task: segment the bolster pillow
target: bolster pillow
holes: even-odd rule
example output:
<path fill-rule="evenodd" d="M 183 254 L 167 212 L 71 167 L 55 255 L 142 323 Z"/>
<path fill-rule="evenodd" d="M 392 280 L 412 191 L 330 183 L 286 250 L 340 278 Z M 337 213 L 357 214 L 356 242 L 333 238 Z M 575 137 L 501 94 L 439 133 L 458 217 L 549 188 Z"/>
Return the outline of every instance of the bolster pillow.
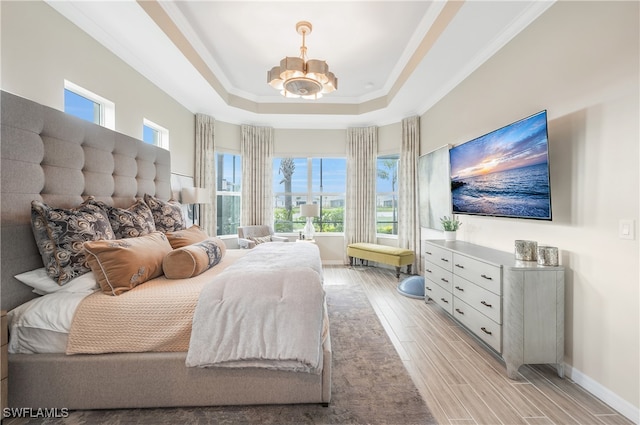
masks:
<path fill-rule="evenodd" d="M 162 263 L 164 258 L 172 249 L 165 235 L 160 232 L 153 232 L 148 235 L 132 238 L 113 240 L 105 240 L 85 242 L 84 245 L 87 261 L 97 280 L 103 292 L 109 295 L 119 295 L 149 280 L 162 275 Z"/>
<path fill-rule="evenodd" d="M 226 252 L 226 246 L 222 240 L 216 237 L 210 237 L 203 241 L 170 251 L 164 258 L 163 263 L 163 269 L 165 276 L 170 279 L 183 279 L 196 276 L 211 268 L 220 262 Z"/>

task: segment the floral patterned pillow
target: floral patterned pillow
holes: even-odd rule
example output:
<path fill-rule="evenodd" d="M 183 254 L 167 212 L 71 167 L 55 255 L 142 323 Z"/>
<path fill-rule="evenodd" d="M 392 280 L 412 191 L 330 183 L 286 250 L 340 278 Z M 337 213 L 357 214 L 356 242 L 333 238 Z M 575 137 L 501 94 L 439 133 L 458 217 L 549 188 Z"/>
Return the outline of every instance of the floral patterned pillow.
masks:
<path fill-rule="evenodd" d="M 97 205 L 106 212 L 116 239 L 129 238 L 143 236 L 156 231 L 154 219 L 150 208 L 143 200 L 139 200 L 127 209 L 117 208 L 100 201 L 96 201 L 91 198 L 86 203 Z"/>
<path fill-rule="evenodd" d="M 47 274 L 61 286 L 73 279 L 90 271 L 86 263 L 86 256 L 83 246 L 83 242 L 104 239 L 111 240 L 115 239 L 109 220 L 105 212 L 98 206 L 85 203 L 73 209 L 54 208 L 40 201 L 34 200 L 31 205 L 31 218 L 33 233 L 45 267 Z"/>
<path fill-rule="evenodd" d="M 170 200 L 166 202 L 145 193 L 144 200 L 151 210 L 155 224 L 156 230 L 166 233 L 185 229 L 185 223 L 182 211 L 181 206 L 178 202 Z"/>

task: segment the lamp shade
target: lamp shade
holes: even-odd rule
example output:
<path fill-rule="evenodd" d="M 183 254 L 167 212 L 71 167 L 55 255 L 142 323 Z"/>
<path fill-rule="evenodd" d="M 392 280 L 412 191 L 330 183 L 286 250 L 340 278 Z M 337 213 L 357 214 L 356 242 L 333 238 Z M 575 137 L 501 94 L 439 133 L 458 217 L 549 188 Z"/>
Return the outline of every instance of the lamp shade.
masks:
<path fill-rule="evenodd" d="M 319 216 L 319 205 L 315 204 L 304 204 L 300 205 L 300 215 L 303 217 L 315 217 Z"/>
<path fill-rule="evenodd" d="M 182 188 L 181 194 L 182 204 L 206 204 L 210 203 L 209 199 L 207 195 L 207 191 L 205 188 L 191 187 Z"/>

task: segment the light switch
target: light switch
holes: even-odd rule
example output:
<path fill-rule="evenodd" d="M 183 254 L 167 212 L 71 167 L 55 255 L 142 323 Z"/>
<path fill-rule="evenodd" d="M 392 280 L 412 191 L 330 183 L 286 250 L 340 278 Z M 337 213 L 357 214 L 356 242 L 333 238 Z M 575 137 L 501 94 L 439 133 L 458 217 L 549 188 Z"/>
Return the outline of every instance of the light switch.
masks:
<path fill-rule="evenodd" d="M 632 240 L 635 239 L 635 221 L 631 219 L 621 219 L 619 222 L 619 239 L 628 239 Z"/>

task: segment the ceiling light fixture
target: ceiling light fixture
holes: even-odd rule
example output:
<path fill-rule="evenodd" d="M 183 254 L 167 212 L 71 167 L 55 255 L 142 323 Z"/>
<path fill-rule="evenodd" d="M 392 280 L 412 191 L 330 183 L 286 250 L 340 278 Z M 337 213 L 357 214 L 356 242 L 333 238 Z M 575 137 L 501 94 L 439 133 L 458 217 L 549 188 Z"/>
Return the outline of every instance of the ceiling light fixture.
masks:
<path fill-rule="evenodd" d="M 325 61 L 315 59 L 307 60 L 307 49 L 305 43 L 306 35 L 310 34 L 312 30 L 311 23 L 304 21 L 296 23 L 296 30 L 302 37 L 302 45 L 300 48 L 300 57 L 286 57 L 280 61 L 280 65 L 272 68 L 267 75 L 268 84 L 280 91 L 282 95 L 289 98 L 296 98 L 300 97 L 314 100 L 322 97 L 323 94 L 332 92 L 337 89 L 337 79 L 333 73 L 329 71 L 329 67 Z"/>

